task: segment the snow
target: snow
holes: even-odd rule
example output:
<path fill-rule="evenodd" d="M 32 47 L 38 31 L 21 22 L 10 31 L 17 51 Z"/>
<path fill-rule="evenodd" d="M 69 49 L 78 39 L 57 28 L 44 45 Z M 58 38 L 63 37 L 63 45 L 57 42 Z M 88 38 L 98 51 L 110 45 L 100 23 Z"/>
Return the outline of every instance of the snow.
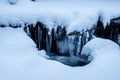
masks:
<path fill-rule="evenodd" d="M 68 33 L 76 30 L 79 31 L 83 30 L 84 29 L 88 29 L 92 27 L 96 24 L 99 15 L 102 14 L 104 26 L 111 21 L 109 20 L 111 19 L 120 16 L 120 12 L 119 9 L 120 5 L 117 3 L 109 2 L 101 3 L 91 2 L 87 3 L 78 1 L 76 2 L 57 2 L 48 2 L 50 1 L 42 2 L 33 2 L 29 0 L 18 0 L 16 4 L 14 5 L 9 5 L 11 4 L 7 3 L 7 0 L 1 0 L 0 3 L 0 24 L 4 24 L 7 25 L 11 23 L 12 24 L 19 24 L 24 25 L 24 23 L 31 23 L 35 24 L 38 20 L 39 21 L 45 24 L 51 30 L 52 27 L 56 27 L 58 25 L 67 26 L 68 32 Z"/>
<path fill-rule="evenodd" d="M 47 54 L 48 53 L 44 50 L 40 50 L 39 52 L 38 50 L 38 55 L 47 59 L 51 59 L 50 58 Z"/>
<path fill-rule="evenodd" d="M 115 54 L 119 55 L 120 53 L 120 49 L 119 45 L 118 45 L 112 41 L 110 40 L 98 38 L 95 38 L 93 39 L 86 44 L 83 48 L 81 53 L 82 55 L 86 55 L 90 57 L 88 58 L 90 61 L 94 59 L 95 58 L 97 57 L 95 56 L 109 55 L 107 54 L 111 55 Z"/>
<path fill-rule="evenodd" d="M 84 50 L 87 46 L 89 49 L 91 45 L 91 47 L 92 53 L 97 55 L 98 56 L 94 56 L 94 58 L 92 62 L 87 65 L 83 67 L 70 67 L 60 63 L 56 61 L 48 60 L 44 58 L 39 56 L 40 52 L 44 57 L 45 52 L 44 50 L 40 51 L 37 50 L 35 45 L 34 43 L 26 34 L 21 28 L 12 28 L 8 27 L 6 28 L 0 28 L 0 71 L 0 80 L 41 80 L 39 79 L 48 80 L 68 80 L 66 79 L 72 80 L 76 80 L 80 79 L 85 80 L 119 80 L 120 78 L 119 73 L 120 75 L 120 67 L 119 69 L 120 61 L 120 47 L 118 47 L 118 45 L 111 41 L 98 38 L 96 38 L 92 40 L 87 44 L 85 45 Z M 95 48 L 95 52 L 94 50 Z"/>
<path fill-rule="evenodd" d="M 23 53 L 25 54 L 22 54 L 22 50 L 23 51 L 29 51 L 29 49 L 32 51 L 33 50 L 32 47 L 36 47 L 36 46 L 32 40 L 29 38 L 25 36 L 27 36 L 23 30 L 22 28 L 15 29 L 9 28 L 0 28 L 0 33 L 1 31 L 0 38 L 0 44 L 1 46 L 0 47 L 1 55 L 5 55 L 5 53 L 7 52 L 8 53 L 12 53 L 10 54 L 6 54 L 7 55 L 14 55 L 12 56 L 17 55 L 17 54 L 18 53 L 14 54 L 16 50 L 17 51 L 19 52 L 18 55 L 19 56 L 24 55 L 28 55 L 27 53 L 28 53 L 30 52 L 26 52 L 26 53 L 27 54 Z M 27 45 L 22 44 L 21 41 L 26 44 Z M 24 46 L 19 46 L 19 45 L 23 45 Z M 12 35 L 13 38 L 11 38 Z M 31 48 L 28 47 L 30 46 Z M 21 54 L 19 54 L 20 52 Z"/>
<path fill-rule="evenodd" d="M 110 80 L 120 80 L 120 70 L 119 66 L 120 64 L 120 47 L 115 43 L 109 40 L 98 38 L 96 38 L 87 43 L 84 47 L 82 51 L 82 55 L 87 55 L 89 56 L 88 60 L 91 61 L 88 65 L 81 67 L 73 67 L 67 66 L 59 62 L 58 61 L 64 59 L 67 59 L 62 61 L 69 61 L 73 60 L 74 56 L 68 59 L 66 58 L 61 57 L 57 58 L 57 61 L 49 60 L 44 58 L 49 58 L 44 50 L 38 51 L 35 44 L 27 35 L 23 30 L 22 28 L 18 28 L 14 29 L 14 28 L 7 27 L 5 28 L 0 28 L 0 80 L 57 80 Z M 7 0 L 0 0 L 0 24 L 4 24 L 8 26 L 10 24 L 16 25 L 17 24 L 21 24 L 23 28 L 24 27 L 24 23 L 31 23 L 35 24 L 38 21 L 40 21 L 50 28 L 55 27 L 58 25 L 67 26 L 68 33 L 69 32 L 76 30 L 88 29 L 90 28 L 95 24 L 100 13 L 102 13 L 104 25 L 106 25 L 106 23 L 109 23 L 110 19 L 120 16 L 120 10 L 119 12 L 120 7 L 119 2 L 117 3 L 107 2 L 109 3 L 95 3 L 97 4 L 91 3 L 79 3 L 81 2 L 74 3 L 72 2 L 68 4 L 66 3 L 60 3 L 40 2 L 35 2 L 35 3 L 28 0 L 18 0 L 15 5 L 10 5 Z"/>

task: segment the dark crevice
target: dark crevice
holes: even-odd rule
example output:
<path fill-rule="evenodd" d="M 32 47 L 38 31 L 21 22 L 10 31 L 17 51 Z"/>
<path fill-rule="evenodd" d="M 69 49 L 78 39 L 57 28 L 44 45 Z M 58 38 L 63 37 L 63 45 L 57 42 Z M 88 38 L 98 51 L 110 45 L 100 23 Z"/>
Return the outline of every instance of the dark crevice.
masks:
<path fill-rule="evenodd" d="M 115 42 L 119 45 L 120 45 L 119 41 L 120 37 L 119 39 L 120 31 L 120 17 L 112 19 L 111 18 L 110 24 L 107 24 L 104 29 L 103 22 L 99 20 L 101 19 L 98 20 L 96 28 L 94 34 L 95 36 L 107 39 L 109 39 Z"/>
<path fill-rule="evenodd" d="M 25 23 L 24 28 L 24 30 L 31 39 L 36 43 L 38 50 L 40 50 L 44 49 L 47 53 L 47 54 L 52 60 L 56 60 L 62 62 L 64 64 L 71 66 L 83 66 L 91 62 L 88 61 L 88 56 L 82 55 L 81 54 L 82 49 L 85 44 L 92 39 L 93 39 L 94 36 L 103 38 L 112 40 L 113 41 L 120 45 L 120 37 L 117 36 L 120 36 L 120 17 L 118 18 L 111 19 L 110 24 L 108 24 L 105 26 L 104 26 L 100 16 L 98 19 L 97 23 L 90 29 L 79 31 L 74 31 L 67 34 L 66 26 L 60 25 L 56 26 L 58 27 L 56 28 L 53 27 L 51 31 L 46 26 L 46 25 L 40 22 L 38 22 L 34 25 L 35 24 L 29 24 Z M 9 24 L 10 27 L 17 28 L 22 26 L 20 25 L 13 25 Z M 73 63 L 69 60 L 73 59 L 71 58 L 74 57 L 75 62 Z M 58 58 L 62 57 L 63 61 L 65 58 L 66 62 L 62 61 Z M 6 25 L 1 24 L 0 27 L 6 27 Z"/>
<path fill-rule="evenodd" d="M 31 37 L 36 44 L 38 49 L 39 50 L 40 50 L 44 49 L 51 58 L 51 59 L 55 59 L 57 60 L 56 57 L 56 56 L 58 57 L 62 57 L 68 59 L 66 60 L 70 60 L 72 59 L 71 56 L 76 56 L 73 58 L 82 58 L 85 60 L 81 61 L 80 59 L 76 59 L 76 60 L 75 64 L 74 64 L 70 62 L 63 62 L 61 63 L 63 63 L 67 65 L 73 66 L 73 65 L 77 66 L 84 65 L 88 64 L 87 59 L 81 55 L 81 51 L 83 47 L 87 42 L 93 38 L 93 36 L 94 28 L 88 29 L 89 30 L 84 30 L 81 32 L 77 32 L 75 31 L 68 34 L 67 33 L 66 26 L 63 27 L 59 25 L 58 24 L 57 28 L 52 28 L 51 32 L 48 28 L 47 29 L 45 25 L 40 22 L 37 22 L 35 26 L 31 25 L 27 25 L 24 29 L 27 34 Z M 62 62 L 60 60 L 58 60 L 58 61 Z"/>

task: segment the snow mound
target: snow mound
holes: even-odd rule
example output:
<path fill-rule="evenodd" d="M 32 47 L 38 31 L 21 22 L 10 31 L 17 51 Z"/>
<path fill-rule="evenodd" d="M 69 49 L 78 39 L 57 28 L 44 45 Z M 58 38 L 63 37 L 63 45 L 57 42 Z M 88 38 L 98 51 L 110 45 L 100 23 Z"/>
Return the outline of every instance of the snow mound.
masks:
<path fill-rule="evenodd" d="M 120 54 L 120 49 L 119 45 L 118 45 L 112 41 L 110 40 L 99 38 L 95 38 L 93 39 L 86 44 L 83 48 L 81 54 L 84 55 L 89 56 L 88 61 L 92 61 L 95 57 L 96 59 L 96 56 L 107 55 L 116 54 Z"/>
<path fill-rule="evenodd" d="M 86 46 L 90 44 L 91 46 L 91 47 L 96 44 L 98 45 L 97 49 L 94 52 L 94 54 L 98 54 L 91 63 L 86 66 L 82 67 L 70 67 L 60 63 L 59 62 L 45 59 L 39 56 L 38 53 L 40 54 L 41 53 L 43 57 L 45 53 L 45 51 L 39 51 L 37 50 L 35 45 L 31 39 L 25 34 L 22 29 L 18 28 L 14 29 L 15 28 L 0 28 L 0 80 L 57 80 L 79 80 L 77 79 L 86 80 L 120 80 L 120 75 L 119 77 L 120 71 L 120 67 L 119 69 L 120 61 L 120 49 L 117 44 L 116 44 L 111 41 L 103 39 L 97 38 L 94 39 L 89 42 Z M 109 45 L 107 46 L 100 46 L 100 45 L 101 44 L 99 43 Z M 100 49 L 99 50 L 99 45 L 100 47 Z M 95 47 L 96 46 L 92 47 L 95 48 Z M 105 44 L 108 43 L 110 44 Z"/>
<path fill-rule="evenodd" d="M 0 52 L 1 50 L 0 54 L 3 55 L 5 55 L 6 52 L 6 55 L 13 55 L 11 56 L 18 55 L 18 56 L 22 55 L 20 56 L 25 55 L 30 55 L 26 53 L 30 53 L 28 52 L 24 53 L 21 51 L 29 51 L 29 49 L 32 50 L 36 47 L 35 43 L 28 37 L 26 37 L 27 35 L 22 28 L 13 29 L 13 28 L 8 27 L 6 28 L 0 28 L 0 34 L 1 32 L 0 37 Z M 17 52 L 16 53 L 16 54 L 13 53 Z M 22 45 L 24 46 L 19 46 Z M 19 54 L 20 53 L 22 54 Z"/>

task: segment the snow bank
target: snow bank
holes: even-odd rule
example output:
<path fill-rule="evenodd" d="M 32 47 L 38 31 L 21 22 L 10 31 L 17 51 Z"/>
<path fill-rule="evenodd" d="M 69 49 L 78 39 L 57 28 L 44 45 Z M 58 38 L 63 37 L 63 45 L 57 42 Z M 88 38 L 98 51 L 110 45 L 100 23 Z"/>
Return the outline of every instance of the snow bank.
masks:
<path fill-rule="evenodd" d="M 97 58 L 97 56 L 107 55 L 110 54 L 108 55 L 116 54 L 114 55 L 118 54 L 116 55 L 120 54 L 120 49 L 119 45 L 118 45 L 112 41 L 110 40 L 98 38 L 95 38 L 93 39 L 86 44 L 83 48 L 81 54 L 84 55 L 89 56 L 88 60 L 89 59 L 91 61 L 95 58 Z"/>
<path fill-rule="evenodd" d="M 64 2 L 66 3 L 58 2 L 60 3 L 54 2 L 33 2 L 29 0 L 18 0 L 17 4 L 13 5 L 9 5 L 6 1 L 2 0 L 0 2 L 0 24 L 6 24 L 4 25 L 13 24 L 20 24 L 24 25 L 26 23 L 33 23 L 33 24 L 37 22 L 38 21 L 42 22 L 44 24 L 51 29 L 52 27 L 56 27 L 58 25 L 67 26 L 68 32 L 71 32 L 76 30 L 79 31 L 84 29 L 88 29 L 95 25 L 98 19 L 98 17 L 101 13 L 103 16 L 103 20 L 105 26 L 107 22 L 108 24 L 110 20 L 111 19 L 120 16 L 119 6 L 120 7 L 117 3 L 115 4 L 107 2 L 109 3 L 86 3 L 76 2 L 78 3 L 70 2 Z"/>
<path fill-rule="evenodd" d="M 119 69 L 120 61 L 120 49 L 117 44 L 116 44 L 111 41 L 103 39 L 96 38 L 89 42 L 83 49 L 82 54 L 89 55 L 91 55 L 90 60 L 93 59 L 91 63 L 86 66 L 82 67 L 70 67 L 60 63 L 56 61 L 47 60 L 39 56 L 38 53 L 42 55 L 44 57 L 48 57 L 44 55 L 45 51 L 38 51 L 34 43 L 25 33 L 22 29 L 4 28 L 0 28 L 0 80 L 53 80 L 81 80 L 120 80 L 120 67 Z M 103 4 L 98 6 L 90 4 L 86 5 L 82 4 L 77 4 L 69 3 L 71 4 L 61 3 L 56 3 L 38 2 L 34 3 L 26 0 L 18 0 L 21 1 L 14 5 L 10 5 L 6 0 L 0 0 L 0 24 L 6 24 L 4 25 L 15 24 L 20 24 L 24 25 L 24 23 L 35 23 L 38 21 L 40 21 L 50 28 L 60 25 L 68 26 L 68 32 L 70 32 L 76 30 L 80 30 L 84 29 L 89 28 L 95 23 L 96 23 L 98 15 L 102 11 L 103 14 L 104 24 L 114 17 L 118 17 L 120 14 L 119 7 L 120 5 L 116 4 L 107 5 Z"/>
<path fill-rule="evenodd" d="M 81 67 L 70 67 L 60 63 L 56 61 L 47 60 L 39 56 L 38 54 L 42 53 L 43 57 L 44 55 L 45 51 L 39 51 L 37 50 L 35 45 L 32 40 L 28 37 L 22 29 L 18 28 L 14 29 L 15 28 L 0 28 L 0 80 L 41 80 L 39 79 L 48 80 L 71 80 L 76 80 L 80 79 L 85 80 L 119 80 L 120 78 L 119 73 L 120 75 L 120 67 L 119 69 L 120 61 L 120 49 L 117 44 L 116 44 L 111 41 L 97 38 L 92 40 L 86 45 L 87 47 L 90 46 L 94 49 L 92 50 L 96 49 L 97 50 L 92 52 L 97 55 L 98 53 L 98 56 L 94 56 L 94 60 L 89 64 L 87 66 Z M 86 48 L 85 46 L 84 49 Z"/>
<path fill-rule="evenodd" d="M 36 48 L 36 46 L 32 40 L 28 37 L 25 36 L 27 36 L 23 30 L 22 28 L 14 29 L 7 27 L 9 28 L 0 28 L 0 34 L 1 32 L 0 37 L 0 52 L 1 50 L 0 54 L 3 55 L 7 55 L 11 56 L 9 55 L 14 56 L 14 55 L 18 56 L 16 55 L 20 56 L 25 55 L 29 55 L 26 53 L 30 53 L 28 52 L 24 53 L 21 51 L 29 51 L 30 48 L 31 52 L 35 46 Z M 24 46 L 19 46 L 22 45 Z M 5 54 L 6 53 L 8 54 Z M 9 54 L 10 53 L 12 54 Z M 14 54 L 15 53 L 17 54 Z"/>

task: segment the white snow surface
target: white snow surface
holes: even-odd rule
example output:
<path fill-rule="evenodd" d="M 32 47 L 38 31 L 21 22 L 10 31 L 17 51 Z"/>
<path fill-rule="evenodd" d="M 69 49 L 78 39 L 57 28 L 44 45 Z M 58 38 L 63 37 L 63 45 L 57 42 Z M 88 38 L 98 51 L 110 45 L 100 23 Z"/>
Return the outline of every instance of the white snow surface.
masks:
<path fill-rule="evenodd" d="M 55 61 L 48 60 L 42 57 L 47 57 L 45 51 L 38 51 L 35 44 L 26 34 L 21 28 L 15 28 L 17 29 L 10 28 L 6 27 L 8 28 L 0 28 L 0 80 L 120 80 L 120 67 L 119 69 L 120 61 L 120 48 L 118 45 L 111 41 L 103 39 L 97 38 L 92 40 L 87 44 L 86 45 L 83 50 L 83 54 L 87 55 L 87 54 L 91 55 L 90 60 L 92 59 L 91 63 L 83 67 L 70 67 Z M 14 5 L 10 5 L 7 0 L 0 0 L 0 24 L 6 24 L 6 25 L 10 24 L 10 23 L 14 25 L 18 24 L 31 23 L 36 23 L 38 20 L 44 23 L 47 27 L 51 28 L 60 25 L 68 26 L 67 28 L 69 33 L 70 32 L 76 30 L 80 30 L 84 29 L 89 28 L 94 24 L 96 23 L 99 14 L 103 13 L 103 17 L 104 25 L 112 18 L 117 17 L 120 15 L 120 7 L 119 3 L 101 3 L 103 4 L 95 3 L 97 4 L 89 3 L 79 3 L 81 2 L 73 3 L 60 3 L 36 2 L 32 2 L 29 0 L 18 0 L 18 2 Z"/>
<path fill-rule="evenodd" d="M 100 56 L 104 56 L 110 54 L 108 55 L 113 55 L 114 54 L 119 55 L 120 53 L 120 49 L 119 45 L 110 40 L 98 38 L 95 38 L 93 39 L 86 44 L 83 48 L 81 54 L 83 55 L 87 55 L 90 57 L 87 59 L 90 59 L 90 61 L 94 59 L 95 57 L 96 59 L 98 55 L 98 58 Z"/>
<path fill-rule="evenodd" d="M 112 2 L 89 2 L 89 1 L 86 3 L 78 0 L 77 2 L 70 1 L 66 2 L 57 2 L 51 1 L 53 2 L 48 1 L 44 2 L 33 2 L 29 0 L 18 0 L 16 4 L 14 5 L 10 5 L 8 2 L 8 0 L 0 0 L 0 24 L 6 24 L 6 25 L 10 24 L 10 23 L 15 25 L 16 24 L 21 24 L 23 25 L 25 23 L 33 23 L 33 24 L 39 21 L 45 24 L 50 29 L 58 25 L 67 26 L 68 33 L 75 30 L 79 31 L 83 29 L 88 29 L 95 25 L 99 15 L 102 14 L 104 24 L 105 26 L 108 22 L 109 24 L 110 19 L 120 16 L 120 6 L 118 1 L 118 3 Z"/>
<path fill-rule="evenodd" d="M 0 80 L 57 80 L 55 79 L 60 80 L 120 80 L 120 75 L 119 77 L 120 71 L 120 67 L 119 69 L 120 61 L 120 47 L 118 47 L 118 45 L 111 41 L 102 39 L 94 39 L 89 42 L 86 46 L 91 46 L 91 43 L 92 45 L 97 47 L 95 53 L 93 50 L 94 54 L 98 54 L 97 55 L 96 57 L 95 55 L 93 61 L 89 64 L 83 67 L 70 67 L 55 61 L 48 60 L 44 58 L 39 56 L 39 55 L 41 52 L 43 56 L 45 52 L 46 51 L 38 51 L 34 43 L 25 33 L 21 28 L 13 29 L 15 28 L 6 27 L 8 28 L 0 28 Z M 92 47 L 94 51 L 94 49 L 96 48 Z M 106 41 L 105 42 L 105 43 L 102 42 Z"/>

